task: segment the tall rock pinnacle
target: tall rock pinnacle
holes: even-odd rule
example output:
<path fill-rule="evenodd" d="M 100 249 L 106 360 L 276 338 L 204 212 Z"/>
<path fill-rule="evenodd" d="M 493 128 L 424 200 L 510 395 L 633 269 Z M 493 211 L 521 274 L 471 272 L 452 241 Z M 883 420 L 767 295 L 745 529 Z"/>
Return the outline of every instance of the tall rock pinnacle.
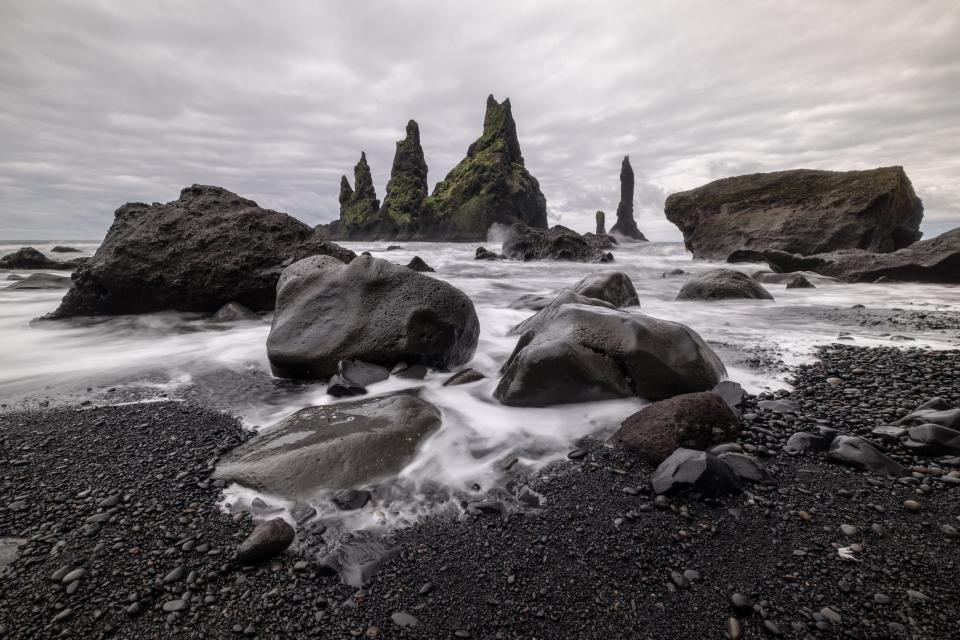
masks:
<path fill-rule="evenodd" d="M 428 193 L 427 174 L 428 169 L 420 142 L 419 125 L 411 119 L 406 126 L 406 137 L 396 143 L 396 150 L 391 171 L 391 176 L 386 188 L 386 194 L 383 205 L 383 215 L 398 225 L 407 225 L 417 218 L 421 206 Z"/>
<path fill-rule="evenodd" d="M 646 241 L 645 237 L 639 230 L 633 216 L 634 182 L 634 173 L 629 160 L 629 156 L 625 156 L 622 163 L 620 175 L 621 188 L 620 201 L 616 212 L 617 220 L 610 232 L 632 239 Z"/>
<path fill-rule="evenodd" d="M 348 226 L 365 224 L 376 213 L 380 205 L 375 191 L 369 166 L 366 159 L 365 152 L 361 152 L 361 160 L 356 165 L 354 171 L 354 186 L 352 190 L 346 177 L 342 175 L 340 195 L 340 224 Z"/>
<path fill-rule="evenodd" d="M 606 233 L 605 224 L 605 213 L 602 211 L 597 211 L 595 215 L 596 221 L 596 235 L 603 235 Z"/>

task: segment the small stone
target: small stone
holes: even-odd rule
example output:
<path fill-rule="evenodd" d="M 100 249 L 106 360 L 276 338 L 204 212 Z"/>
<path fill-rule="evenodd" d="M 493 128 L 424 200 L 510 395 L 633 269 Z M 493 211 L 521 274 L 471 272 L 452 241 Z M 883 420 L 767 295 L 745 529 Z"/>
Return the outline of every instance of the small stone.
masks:
<path fill-rule="evenodd" d="M 808 522 L 812 520 L 813 516 L 809 512 L 805 511 L 799 511 L 798 513 L 798 517 L 799 517 L 801 521 Z"/>
<path fill-rule="evenodd" d="M 851 537 L 857 535 L 858 531 L 857 527 L 847 524 L 840 524 L 840 530 L 844 536 Z"/>
<path fill-rule="evenodd" d="M 841 624 L 842 619 L 841 615 L 829 607 L 822 607 L 819 612 L 823 617 L 831 623 L 835 625 Z"/>
<path fill-rule="evenodd" d="M 921 509 L 921 505 L 918 501 L 912 500 L 905 500 L 902 504 L 903 508 L 907 510 L 912 512 L 916 512 Z"/>
<path fill-rule="evenodd" d="M 889 596 L 883 593 L 875 593 L 873 598 L 875 603 L 880 604 L 888 604 L 893 601 Z"/>
<path fill-rule="evenodd" d="M 753 602 L 746 596 L 739 593 L 732 594 L 730 599 L 731 605 L 735 612 L 741 615 L 751 615 L 753 612 Z"/>
<path fill-rule="evenodd" d="M 727 620 L 727 637 L 731 640 L 740 640 L 740 621 L 731 616 Z"/>
<path fill-rule="evenodd" d="M 404 611 L 392 613 L 391 618 L 394 624 L 398 627 L 404 628 L 407 627 L 416 627 L 418 624 L 418 619 L 414 616 Z"/>
<path fill-rule="evenodd" d="M 81 569 L 76 569 L 64 575 L 61 581 L 64 584 L 69 584 L 78 580 L 86 576 L 88 572 L 84 569 L 80 568 Z"/>
<path fill-rule="evenodd" d="M 168 573 L 163 579 L 163 584 L 169 584 L 181 581 L 186 577 L 187 573 L 187 569 L 183 566 L 179 566 L 173 570 Z"/>
<path fill-rule="evenodd" d="M 271 557 L 286 550 L 295 539 L 295 531 L 286 521 L 280 518 L 277 518 L 258 524 L 247 538 L 239 547 L 237 553 L 238 560 L 245 563 L 251 563 Z M 200 552 L 201 546 L 196 550 Z"/>
<path fill-rule="evenodd" d="M 188 604 L 185 600 L 181 599 L 176 599 L 164 602 L 162 606 L 163 611 L 168 613 L 179 612 L 188 609 Z"/>

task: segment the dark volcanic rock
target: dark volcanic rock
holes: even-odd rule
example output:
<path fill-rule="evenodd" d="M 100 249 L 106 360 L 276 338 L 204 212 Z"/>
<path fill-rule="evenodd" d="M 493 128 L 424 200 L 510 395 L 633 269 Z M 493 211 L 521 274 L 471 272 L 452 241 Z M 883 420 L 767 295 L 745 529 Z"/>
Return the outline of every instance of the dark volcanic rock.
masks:
<path fill-rule="evenodd" d="M 340 208 L 339 226 L 337 230 L 337 237 L 359 239 L 369 232 L 368 227 L 376 222 L 375 218 L 380 206 L 372 180 L 371 171 L 364 152 L 362 152 L 361 157 L 354 169 L 354 184 L 352 188 L 346 176 L 341 176 L 341 185 L 339 198 Z"/>
<path fill-rule="evenodd" d="M 267 559 L 280 553 L 287 549 L 295 538 L 295 531 L 286 521 L 280 518 L 274 518 L 257 525 L 246 539 L 242 542 L 237 551 L 237 557 L 240 562 L 247 563 L 252 563 Z"/>
<path fill-rule="evenodd" d="M 596 235 L 606 235 L 605 220 L 605 213 L 602 211 L 597 211 L 595 215 L 596 223 L 596 229 L 595 231 Z"/>
<path fill-rule="evenodd" d="M 20 278 L 4 289 L 13 290 L 60 289 L 69 289 L 73 284 L 73 280 L 69 277 L 43 273 L 34 273 L 24 278 Z"/>
<path fill-rule="evenodd" d="M 581 295 L 571 290 L 562 290 L 553 297 L 549 303 L 542 307 L 537 313 L 511 328 L 507 335 L 521 335 L 531 331 L 539 331 L 551 323 L 563 308 L 569 305 L 584 305 L 612 309 L 617 308 L 609 302 Z"/>
<path fill-rule="evenodd" d="M 418 256 L 414 256 L 411 260 L 406 266 L 408 268 L 418 272 L 435 272 L 435 270 L 431 267 L 424 261 Z"/>
<path fill-rule="evenodd" d="M 717 458 L 728 466 L 735 474 L 739 478 L 743 481 L 755 484 L 775 484 L 774 478 L 764 467 L 757 458 L 742 453 L 734 452 L 725 452 L 717 455 Z"/>
<path fill-rule="evenodd" d="M 607 241 L 604 236 L 583 236 L 568 228 L 558 225 L 549 229 L 535 228 L 522 224 L 514 224 L 508 230 L 502 247 L 503 255 L 509 259 L 528 261 L 545 259 L 588 262 L 609 262 L 613 260 L 612 254 L 605 252 Z"/>
<path fill-rule="evenodd" d="M 738 271 L 727 269 L 715 269 L 691 277 L 683 285 L 677 296 L 677 300 L 704 300 L 708 301 L 730 299 L 764 299 L 773 300 L 772 295 L 758 283 L 749 276 Z"/>
<path fill-rule="evenodd" d="M 659 464 L 678 448 L 704 450 L 715 444 L 735 439 L 740 430 L 740 420 L 719 396 L 710 391 L 680 395 L 651 404 L 625 419 L 613 437 L 613 441 L 651 464 Z"/>
<path fill-rule="evenodd" d="M 23 247 L 13 253 L 8 254 L 0 258 L 0 269 L 33 269 L 56 270 L 72 270 L 79 264 L 74 261 L 59 261 L 48 258 L 43 253 L 32 247 Z"/>
<path fill-rule="evenodd" d="M 565 305 L 558 309 L 549 322 L 523 333 L 504 367 L 495 395 L 504 404 L 518 406 L 537 406 L 608 399 L 635 395 L 650 399 L 661 399 L 684 393 L 710 390 L 724 376 L 725 370 L 719 358 L 694 331 L 681 324 L 655 319 L 641 314 L 574 305 Z"/>
<path fill-rule="evenodd" d="M 908 475 L 908 470 L 862 438 L 854 436 L 837 436 L 831 444 L 827 456 L 827 460 L 894 478 L 899 478 Z"/>
<path fill-rule="evenodd" d="M 59 253 L 80 252 L 82 251 L 74 247 L 58 245 L 52 248 L 51 252 Z"/>
<path fill-rule="evenodd" d="M 658 495 L 677 496 L 689 492 L 694 492 L 704 497 L 716 497 L 740 492 L 743 483 L 728 465 L 709 453 L 683 448 L 679 448 L 660 464 L 650 478 L 654 490 Z"/>
<path fill-rule="evenodd" d="M 338 363 L 337 373 L 331 378 L 327 389 L 327 393 L 336 397 L 343 397 L 366 394 L 368 385 L 388 379 L 390 372 L 384 367 L 354 360 L 346 360 Z"/>
<path fill-rule="evenodd" d="M 219 187 L 196 185 L 183 190 L 178 200 L 165 204 L 130 203 L 119 208 L 105 239 L 92 259 L 74 274 L 74 285 L 52 316 L 56 318 L 78 315 L 141 313 L 169 309 L 189 311 L 215 311 L 228 302 L 237 302 L 255 310 L 274 309 L 277 282 L 284 267 L 297 260 L 313 255 L 327 255 L 347 263 L 355 256 L 353 252 L 317 239 L 311 228 L 286 214 L 260 208 L 257 204 Z"/>
<path fill-rule="evenodd" d="M 518 139 L 509 98 L 498 104 L 491 94 L 487 100 L 483 133 L 469 148 L 466 156 L 435 188 L 431 196 L 426 199 L 420 214 L 418 237 L 431 240 L 464 241 L 486 240 L 489 227 L 494 224 L 510 225 L 518 223 L 537 228 L 547 228 L 546 202 L 537 181 L 525 167 Z"/>
<path fill-rule="evenodd" d="M 346 489 L 398 472 L 411 460 L 420 442 L 440 427 L 440 412 L 432 404 L 403 392 L 338 404 L 305 408 L 289 416 L 275 426 L 262 431 L 249 441 L 226 454 L 220 461 L 214 476 L 268 493 L 292 499 L 309 500 L 321 488 Z"/>
<path fill-rule="evenodd" d="M 456 373 L 448 378 L 443 384 L 443 386 L 454 386 L 472 383 L 487 378 L 484 374 L 472 368 L 467 368 Z"/>
<path fill-rule="evenodd" d="M 633 217 L 634 183 L 634 173 L 629 160 L 629 156 L 625 156 L 622 162 L 620 176 L 621 191 L 619 204 L 616 212 L 617 220 L 610 231 L 611 234 L 618 235 L 635 240 L 647 241 L 645 237 L 639 230 Z"/>
<path fill-rule="evenodd" d="M 639 299 L 635 288 L 631 279 L 625 272 L 613 270 L 605 270 L 593 273 L 583 278 L 575 284 L 569 287 L 543 295 L 535 294 L 527 294 L 512 302 L 509 307 L 515 309 L 530 309 L 539 311 L 552 303 L 557 297 L 566 292 L 572 292 L 581 297 L 590 298 L 608 303 L 614 308 L 629 306 L 639 306 Z M 592 302 L 577 301 L 587 304 Z"/>
<path fill-rule="evenodd" d="M 787 289 L 805 288 L 816 288 L 806 277 L 801 274 L 797 274 L 787 281 L 786 286 Z"/>
<path fill-rule="evenodd" d="M 322 574 L 337 574 L 343 583 L 355 588 L 359 588 L 373 577 L 384 563 L 398 556 L 402 550 L 399 546 L 380 540 L 358 536 L 338 542 L 329 552 L 318 554 L 317 563 Z"/>
<path fill-rule="evenodd" d="M 473 355 L 478 341 L 479 323 L 473 304 L 465 294 L 447 283 L 380 259 L 361 255 L 347 266 L 327 256 L 317 256 L 295 263 L 284 271 L 277 288 L 277 308 L 267 343 L 267 352 L 274 374 L 281 377 L 328 379 L 335 373 L 339 361 L 355 359 L 391 368 L 401 362 L 445 369 L 467 362 Z"/>
<path fill-rule="evenodd" d="M 235 302 L 229 302 L 224 305 L 210 318 L 210 322 L 219 323 L 225 323 L 241 321 L 258 320 L 262 318 L 255 312 L 243 305 Z"/>
<path fill-rule="evenodd" d="M 936 424 L 924 424 L 917 426 L 907 429 L 907 439 L 903 441 L 903 446 L 916 452 L 927 455 L 948 456 L 960 455 L 960 431 Z"/>
<path fill-rule="evenodd" d="M 918 242 L 892 253 L 880 253 L 851 249 L 805 256 L 776 250 L 764 251 L 764 258 L 773 270 L 782 273 L 790 273 L 798 271 L 810 271 L 849 282 L 874 282 L 881 278 L 890 281 L 919 282 L 960 283 L 960 228 L 956 228 L 933 238 Z"/>
<path fill-rule="evenodd" d="M 475 260 L 499 260 L 504 259 L 504 256 L 488 250 L 484 247 L 477 247 L 475 255 Z"/>
<path fill-rule="evenodd" d="M 715 386 L 711 391 L 723 400 L 735 415 L 738 417 L 742 415 L 743 404 L 747 395 L 746 392 L 740 384 L 729 380 L 724 380 Z"/>
<path fill-rule="evenodd" d="M 804 169 L 725 178 L 689 191 L 673 194 L 666 199 L 665 212 L 668 219 L 680 228 L 687 248 L 697 258 L 724 260 L 738 250 L 762 251 L 772 249 L 807 255 L 842 249 L 860 249 L 879 252 L 890 252 L 907 246 L 920 238 L 919 226 L 924 208 L 901 166 L 863 171 L 835 172 Z"/>
<path fill-rule="evenodd" d="M 427 197 L 428 189 L 427 178 L 428 170 L 420 140 L 419 126 L 413 119 L 406 124 L 405 139 L 397 141 L 390 179 L 387 184 L 381 216 L 401 230 L 409 228 L 415 223 L 424 199 Z"/>

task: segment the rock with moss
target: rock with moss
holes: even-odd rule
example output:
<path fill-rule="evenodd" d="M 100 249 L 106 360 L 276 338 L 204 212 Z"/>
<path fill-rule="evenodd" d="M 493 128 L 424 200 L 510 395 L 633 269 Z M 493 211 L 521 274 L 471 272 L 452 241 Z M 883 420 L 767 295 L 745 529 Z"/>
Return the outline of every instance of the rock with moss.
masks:
<path fill-rule="evenodd" d="M 546 202 L 537 181 L 526 168 L 521 152 L 509 98 L 499 104 L 491 94 L 487 101 L 483 133 L 469 148 L 466 156 L 435 188 L 432 195 L 425 200 L 420 215 L 418 236 L 422 239 L 456 241 L 484 240 L 491 225 L 520 223 L 544 230 L 547 226 Z"/>
<path fill-rule="evenodd" d="M 859 249 L 870 252 L 887 253 L 909 246 L 921 237 L 919 226 L 922 219 L 923 207 L 902 167 L 895 166 L 863 171 L 832 172 L 805 169 L 747 175 L 721 179 L 692 190 L 670 195 L 665 202 L 666 217 L 681 229 L 686 247 L 697 259 L 726 260 L 732 256 L 754 260 L 768 249 L 803 255 L 811 255 L 845 249 Z"/>
<path fill-rule="evenodd" d="M 625 156 L 622 162 L 620 176 L 621 190 L 620 201 L 616 212 L 617 220 L 610 232 L 611 234 L 635 240 L 645 241 L 647 240 L 637 227 L 633 212 L 634 188 L 634 173 L 629 160 L 629 156 Z"/>
<path fill-rule="evenodd" d="M 381 213 L 382 216 L 391 221 L 401 229 L 408 229 L 416 222 L 422 204 L 428 193 L 427 175 L 428 170 L 420 140 L 419 125 L 411 119 L 406 126 L 406 135 L 404 139 L 397 142 L 395 155 Z"/>
<path fill-rule="evenodd" d="M 339 200 L 340 204 L 339 237 L 354 238 L 366 237 L 370 227 L 376 223 L 380 206 L 373 183 L 370 168 L 366 158 L 365 152 L 361 152 L 361 157 L 354 169 L 354 187 L 351 186 L 346 176 L 341 176 L 341 182 Z"/>

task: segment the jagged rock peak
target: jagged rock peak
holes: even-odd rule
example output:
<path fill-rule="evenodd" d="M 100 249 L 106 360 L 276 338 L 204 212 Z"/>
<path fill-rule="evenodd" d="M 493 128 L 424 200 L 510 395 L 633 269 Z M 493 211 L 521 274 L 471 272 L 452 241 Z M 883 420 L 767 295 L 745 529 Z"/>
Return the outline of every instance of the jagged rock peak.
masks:
<path fill-rule="evenodd" d="M 383 213 L 396 223 L 407 224 L 417 217 L 420 208 L 428 193 L 427 175 L 428 169 L 420 142 L 419 125 L 412 119 L 406 124 L 406 135 L 404 139 L 397 142 L 390 178 L 386 188 L 386 194 L 383 205 Z"/>
<path fill-rule="evenodd" d="M 487 150 L 504 153 L 509 161 L 520 165 L 524 164 L 517 135 L 516 126 L 513 118 L 509 97 L 499 104 L 492 94 L 487 97 L 483 134 L 468 149 L 467 156 L 471 157 L 480 152 Z"/>
<path fill-rule="evenodd" d="M 340 202 L 341 222 L 347 225 L 364 222 L 377 212 L 380 206 L 380 202 L 377 198 L 365 152 L 361 152 L 361 157 L 354 169 L 354 185 L 351 190 L 347 177 L 343 175 L 341 181 Z"/>
<path fill-rule="evenodd" d="M 637 240 L 647 240 L 639 230 L 633 217 L 634 181 L 634 173 L 627 154 L 622 161 L 620 176 L 621 189 L 620 200 L 616 213 L 617 221 L 611 229 L 611 233 L 617 234 Z"/>

